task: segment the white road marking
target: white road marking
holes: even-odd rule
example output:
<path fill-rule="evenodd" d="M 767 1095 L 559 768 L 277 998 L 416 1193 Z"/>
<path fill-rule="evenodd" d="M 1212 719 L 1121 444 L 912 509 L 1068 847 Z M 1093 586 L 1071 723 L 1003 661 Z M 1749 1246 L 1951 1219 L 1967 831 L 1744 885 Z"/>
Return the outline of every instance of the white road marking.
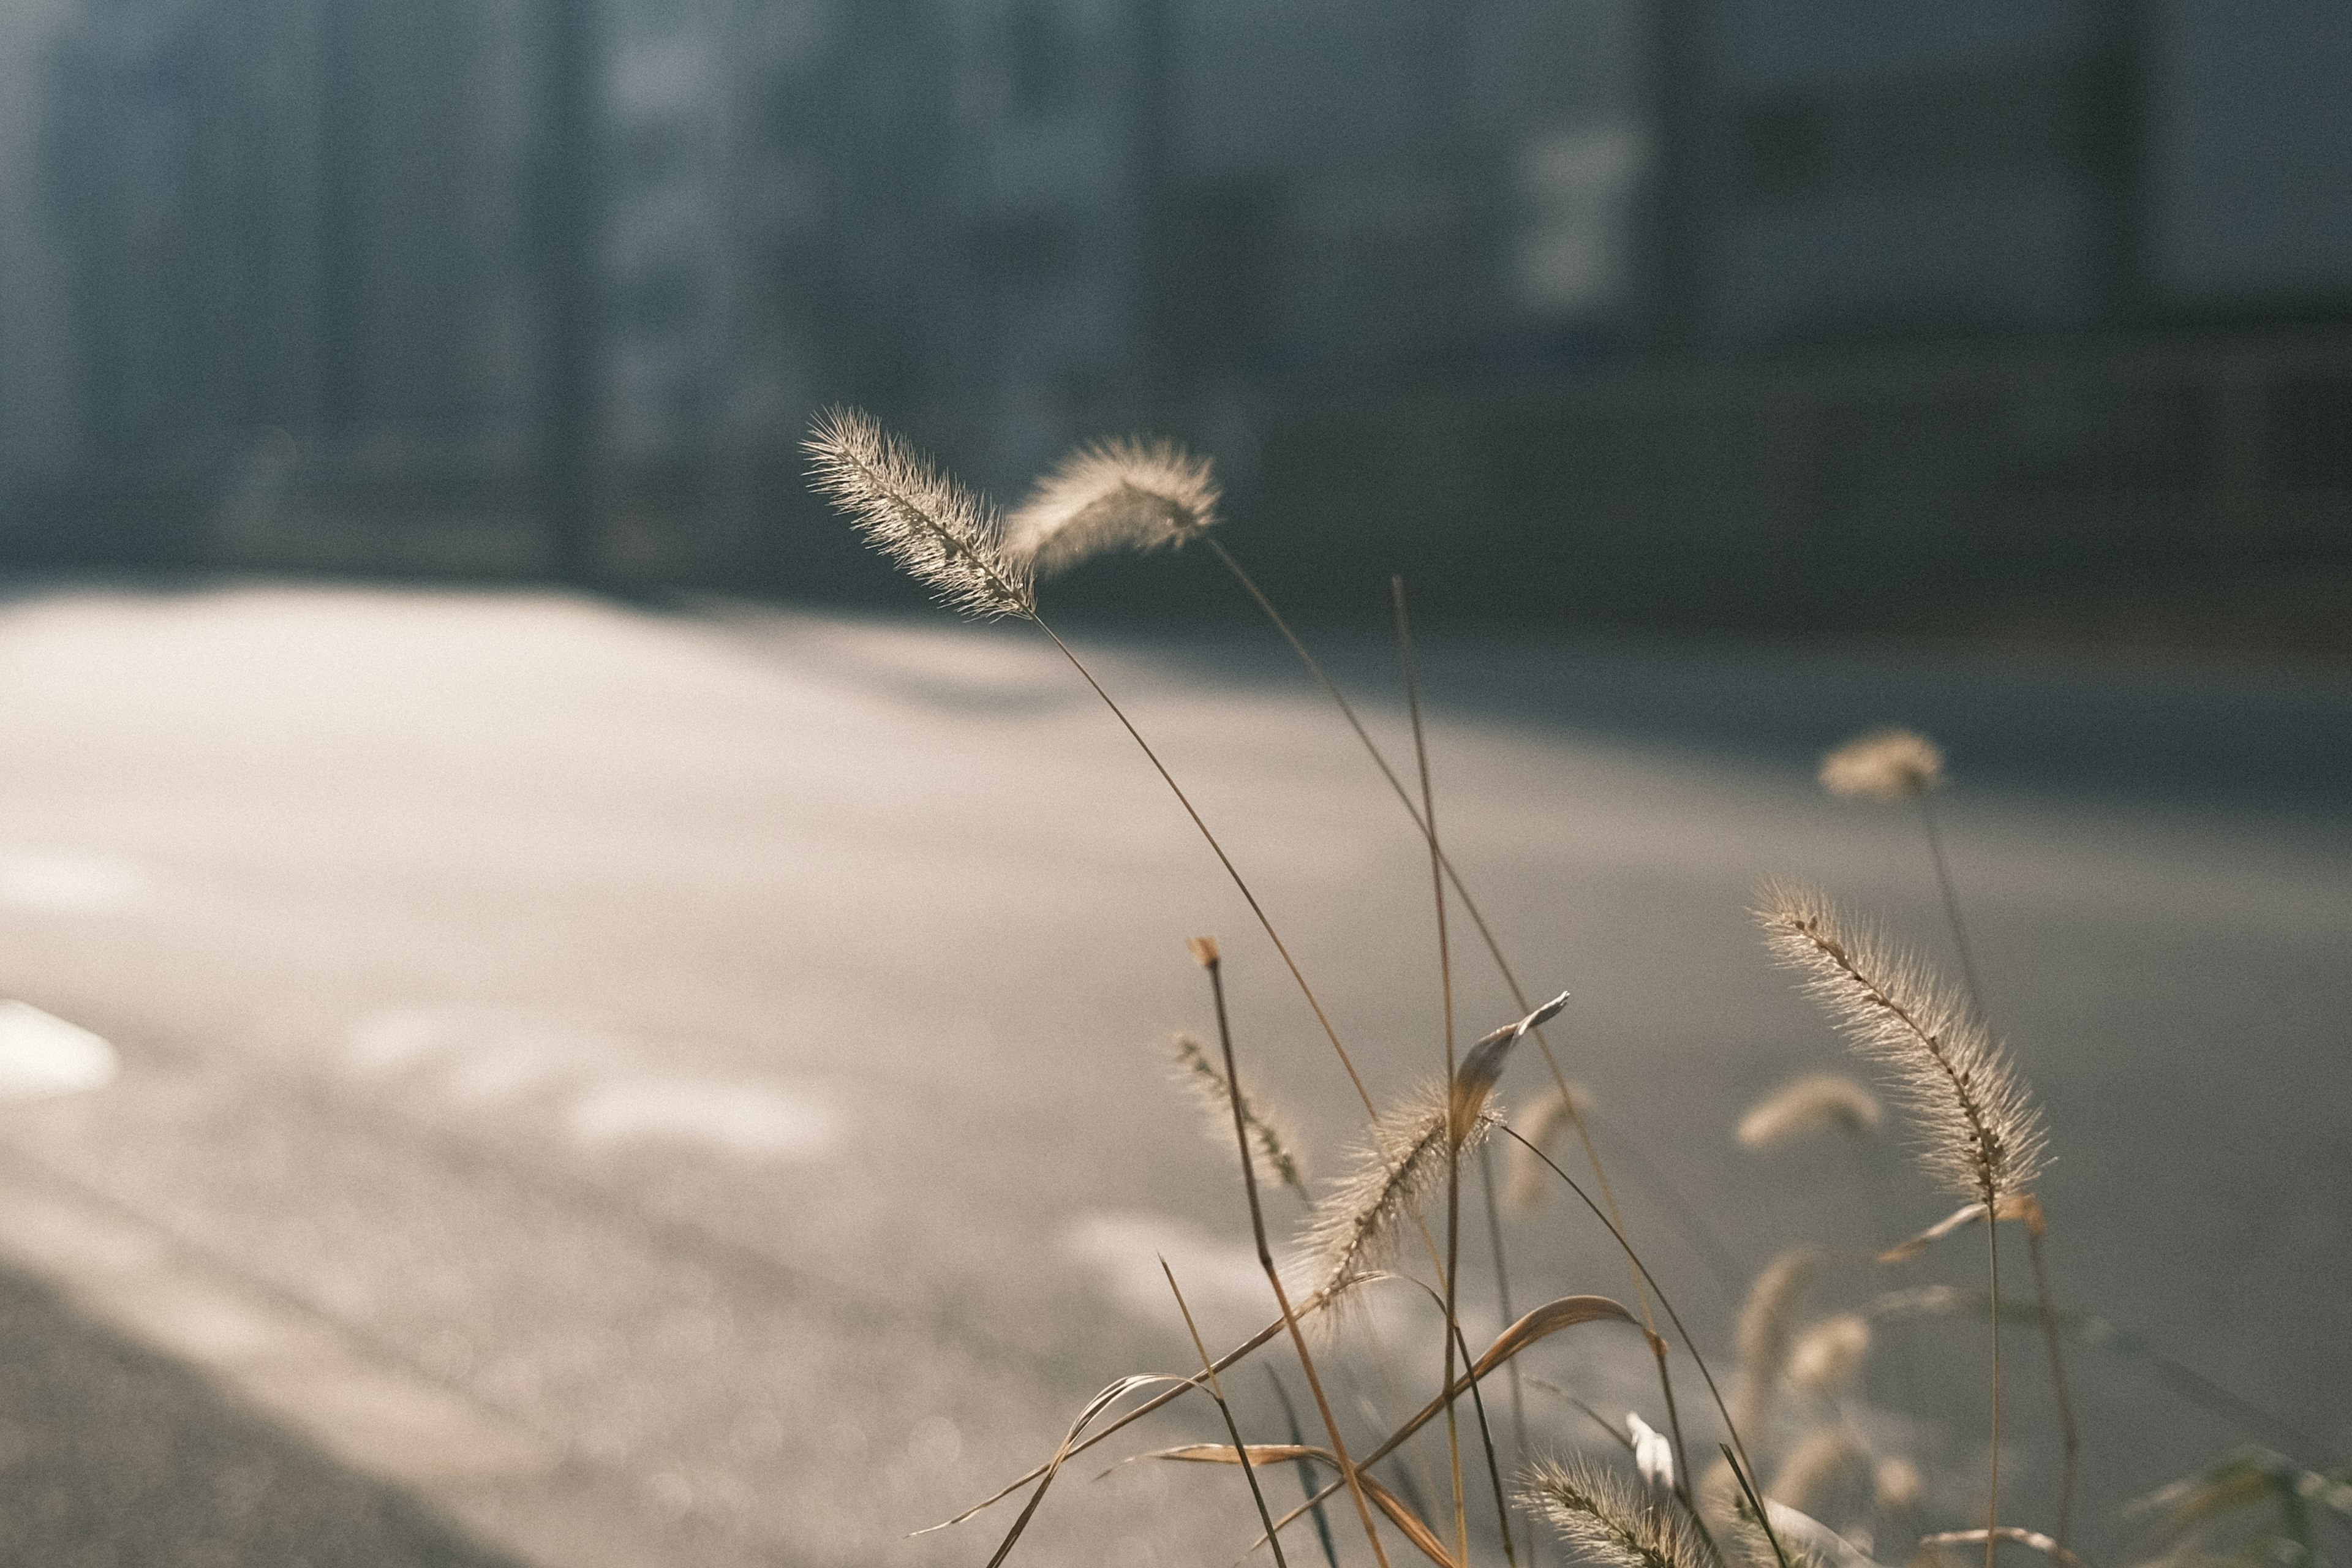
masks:
<path fill-rule="evenodd" d="M 565 1124 L 574 1138 L 592 1146 L 646 1141 L 696 1144 L 727 1154 L 753 1159 L 808 1159 L 825 1154 L 837 1142 L 840 1118 L 832 1104 L 804 1091 L 758 1081 L 642 1073 L 597 1082 L 571 1101 Z"/>
<path fill-rule="evenodd" d="M 98 1035 L 20 1001 L 0 1001 L 0 1100 L 38 1100 L 104 1088 L 116 1078 L 120 1063 L 110 1044 Z"/>
<path fill-rule="evenodd" d="M 136 862 L 95 852 L 21 847 L 0 849 L 0 903 L 42 911 L 70 913 L 110 913 L 135 908 L 151 901 L 155 892 L 154 878 Z"/>
<path fill-rule="evenodd" d="M 1242 1310 L 1263 1316 L 1273 1310 L 1274 1298 L 1251 1244 L 1223 1241 L 1185 1220 L 1149 1212 L 1094 1210 L 1076 1215 L 1063 1232 L 1063 1247 L 1070 1256 L 1092 1267 L 1113 1299 L 1128 1310 L 1161 1326 L 1181 1326 L 1181 1319 L 1159 1260 L 1165 1258 L 1195 1315 Z"/>

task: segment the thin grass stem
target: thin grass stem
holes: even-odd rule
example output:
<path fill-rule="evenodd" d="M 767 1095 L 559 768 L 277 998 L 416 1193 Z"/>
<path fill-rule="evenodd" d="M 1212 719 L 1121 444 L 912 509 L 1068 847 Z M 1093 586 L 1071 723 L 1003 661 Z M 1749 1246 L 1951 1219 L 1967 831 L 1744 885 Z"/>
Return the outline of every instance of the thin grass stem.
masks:
<path fill-rule="evenodd" d="M 2000 1539 L 1999 1500 L 2000 1484 L 2001 1353 L 2000 1314 L 1997 1310 L 1990 1315 L 1990 1426 L 1989 1491 L 1985 1568 L 1993 1568 Z M 2000 1300 L 1998 1247 L 1998 1225 L 1994 1203 L 1987 1200 L 1987 1227 L 1990 1300 L 1997 1303 Z"/>
<path fill-rule="evenodd" d="M 1328 1568 L 1338 1568 L 1335 1544 L 1326 1511 L 1318 1498 L 1310 1462 L 1302 1458 L 1295 1462 L 1307 1505 L 1313 1517 L 1318 1540 Z M 1267 1367 L 1265 1371 L 1283 1415 L 1293 1447 L 1304 1447 L 1305 1436 L 1286 1389 L 1273 1368 Z M 1269 1523 L 1268 1539 L 1273 1539 L 1273 1528 Z"/>
<path fill-rule="evenodd" d="M 1445 1084 L 1454 1085 L 1456 1076 L 1453 994 L 1447 927 L 1445 885 L 1409 613 L 1402 576 L 1391 576 L 1391 585 L 1400 662 L 1410 716 L 1422 799 L 1421 824 L 1429 848 L 1441 984 Z M 1445 1328 L 1442 1389 L 1452 1389 L 1456 1341 L 1459 1337 L 1456 1306 L 1460 1219 L 1460 1136 L 1450 1128 L 1447 1149 L 1446 1259 L 1442 1285 Z M 1452 1397 L 1446 1399 L 1445 1414 L 1457 1562 L 1467 1563 L 1466 1514 L 1456 1413 Z"/>
<path fill-rule="evenodd" d="M 2056 1519 L 2055 1542 L 2061 1553 L 2067 1551 L 2077 1478 L 2079 1434 L 2059 1341 L 2059 1331 L 2044 1251 L 2042 1226 L 2028 1223 L 2029 1256 L 2035 1279 L 2038 1306 L 2062 1429 L 2061 1489 Z"/>
<path fill-rule="evenodd" d="M 1159 1260 L 1202 1363 L 1211 1396 L 1220 1411 L 1234 1445 L 1236 1459 L 1244 1476 L 1255 1504 L 1265 1529 L 1271 1533 L 1273 1521 L 1245 1445 L 1195 1322 L 1164 1255 Z M 1278 1540 L 1272 1542 L 1276 1568 L 1287 1568 Z"/>
<path fill-rule="evenodd" d="M 1507 1324 L 1517 1321 L 1495 1187 L 1490 1145 L 1481 1144 L 1478 1154 L 1482 1193 L 1495 1269 L 1502 1321 Z M 1528 1448 L 1522 1376 L 1516 1356 L 1507 1363 L 1510 1395 L 1514 1446 L 1518 1463 L 1525 1463 Z M 1527 1554 L 1531 1563 L 1535 1561 L 1534 1526 L 1531 1519 L 1525 1521 Z"/>
<path fill-rule="evenodd" d="M 1484 1405 L 1475 1360 L 1457 1325 L 1452 1332 L 1467 1373 L 1466 1380 L 1489 1471 L 1502 1545 L 1508 1568 L 1517 1568 L 1518 1559 L 1512 1541 L 1511 1521 L 1490 1426 Z M 1466 1547 L 1461 1561 L 1467 1563 Z"/>
<path fill-rule="evenodd" d="M 1219 957 L 1213 942 L 1204 942 L 1194 950 L 1210 978 L 1225 1075 L 1232 1096 L 1234 1120 L 1257 1258 L 1274 1293 L 1286 1330 L 1330 1440 L 1332 1452 L 1380 1568 L 1390 1568 L 1356 1467 L 1351 1460 L 1273 1258 L 1263 1216 L 1245 1124 L 1241 1110 L 1241 1090 L 1234 1053 Z"/>
<path fill-rule="evenodd" d="M 1263 589 L 1213 534 L 1203 536 L 1202 542 L 1266 617 L 1333 702 L 1401 803 L 1426 835 L 1427 827 L 1408 787 L 1391 765 L 1351 704 Z M 1613 1188 L 1548 1038 L 1539 1027 L 1532 1031 L 1548 1068 L 1567 1106 L 1570 1121 L 1579 1138 L 1610 1215 L 1622 1230 L 1622 1218 Z M 1437 847 L 1435 857 L 1521 1012 L 1532 1010 L 1532 1005 L 1504 954 L 1499 942 L 1457 870 Z M 1645 1325 L 1654 1333 L 1654 1322 L 1642 1279 L 1628 1268 Z M 1713 1258 L 1724 1250 L 1699 1221 L 1704 1245 L 1699 1248 Z M 1696 1220 L 1683 1205 L 1671 1205 L 1686 1224 Z"/>
<path fill-rule="evenodd" d="M 1921 790 L 1916 797 L 1944 910 L 1953 935 L 1959 962 L 1964 989 L 1980 1025 L 1988 1021 L 1971 945 L 1968 937 L 1942 842 L 1938 822 L 1934 811 L 1932 791 Z"/>

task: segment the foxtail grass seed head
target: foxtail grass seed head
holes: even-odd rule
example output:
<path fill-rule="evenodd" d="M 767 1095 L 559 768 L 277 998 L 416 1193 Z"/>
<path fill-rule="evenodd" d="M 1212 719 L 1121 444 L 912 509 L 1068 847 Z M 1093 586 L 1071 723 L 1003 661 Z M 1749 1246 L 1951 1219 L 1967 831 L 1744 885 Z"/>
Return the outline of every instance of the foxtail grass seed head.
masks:
<path fill-rule="evenodd" d="M 979 617 L 1036 617 L 1030 563 L 1004 549 L 1003 521 L 993 507 L 940 470 L 931 461 L 858 409 L 837 408 L 819 416 L 804 444 L 814 487 L 852 521 L 868 542 L 958 611 Z"/>
<path fill-rule="evenodd" d="M 1229 1154 L 1236 1154 L 1233 1135 L 1234 1101 L 1225 1075 L 1202 1042 L 1189 1034 L 1175 1035 L 1169 1047 L 1177 1079 L 1198 1101 L 1204 1114 L 1204 1131 Z M 1307 1189 L 1303 1163 L 1296 1152 L 1297 1144 L 1284 1118 L 1245 1093 L 1240 1097 L 1241 1118 L 1255 1159 L 1279 1182 L 1306 1196 Z"/>
<path fill-rule="evenodd" d="M 1822 1255 L 1816 1248 L 1801 1247 L 1779 1255 L 1756 1278 L 1738 1318 L 1736 1340 L 1738 1360 L 1738 1376 L 1731 1406 L 1732 1417 L 1744 1443 L 1752 1450 L 1762 1448 L 1774 1396 L 1786 1373 L 1798 1306 Z"/>
<path fill-rule="evenodd" d="M 1814 1430 L 1798 1443 L 1779 1468 L 1766 1491 L 1769 1498 L 1801 1510 L 1816 1513 L 1832 1503 L 1843 1504 L 1866 1496 L 1871 1483 L 1870 1458 L 1842 1427 L 1831 1426 Z"/>
<path fill-rule="evenodd" d="M 1874 1467 L 1873 1479 L 1874 1500 L 1879 1508 L 1889 1510 L 1908 1510 L 1918 1503 L 1925 1490 L 1924 1478 L 1915 1463 L 1904 1458 L 1893 1457 L 1880 1460 Z"/>
<path fill-rule="evenodd" d="M 1820 783 L 1833 795 L 1885 801 L 1913 798 L 1943 784 L 1944 755 L 1938 746 L 1913 731 L 1892 727 L 1866 733 L 1826 753 L 1820 767 Z"/>
<path fill-rule="evenodd" d="M 1541 1095 L 1521 1117 L 1517 1128 L 1518 1138 L 1511 1142 L 1507 1203 L 1516 1209 L 1529 1208 L 1540 1199 L 1553 1175 L 1528 1145 L 1548 1151 L 1559 1130 L 1590 1114 L 1593 1104 L 1589 1091 L 1581 1085 L 1571 1081 L 1563 1089 L 1557 1086 Z"/>
<path fill-rule="evenodd" d="M 1990 1205 L 2030 1189 L 2043 1163 L 2047 1139 L 2039 1111 L 2004 1051 L 1993 1042 L 1959 995 L 1915 959 L 1895 951 L 1871 930 L 1850 930 L 1827 899 L 1811 889 L 1767 886 L 1757 912 L 1770 950 L 1824 1009 L 1857 1053 L 1885 1067 L 1892 1093 L 1912 1119 L 1919 1142 L 1919 1158 L 1933 1180 L 1955 1195 Z"/>
<path fill-rule="evenodd" d="M 1565 1462 L 1538 1460 L 1520 1474 L 1520 1503 L 1548 1521 L 1575 1558 L 1603 1568 L 1703 1568 L 1709 1561 L 1696 1536 L 1679 1515 L 1637 1494 L 1613 1473 L 1580 1460 Z"/>
<path fill-rule="evenodd" d="M 1051 576 L 1104 552 L 1119 549 L 1140 551 L 1179 546 L 1215 525 L 1221 495 L 1210 462 L 1169 441 L 1119 438 L 1087 445 L 1072 452 L 1037 483 L 1008 521 L 1007 548 L 1042 576 Z"/>
<path fill-rule="evenodd" d="M 1441 1084 L 1432 1083 L 1407 1093 L 1376 1122 L 1351 1171 L 1337 1182 L 1316 1206 L 1301 1240 L 1301 1257 L 1314 1287 L 1327 1293 L 1336 1292 L 1352 1279 L 1385 1266 L 1393 1258 L 1400 1230 L 1446 1182 L 1450 1099 Z M 1459 1146 L 1465 1152 L 1475 1148 L 1495 1121 L 1490 1111 L 1482 1111 Z"/>
<path fill-rule="evenodd" d="M 1450 1134 L 1459 1143 L 1478 1122 L 1486 1104 L 1503 1070 L 1512 1047 L 1529 1031 L 1556 1016 L 1565 1005 L 1570 994 L 1564 991 L 1517 1021 L 1486 1036 L 1470 1048 L 1456 1068 L 1451 1099 Z"/>
<path fill-rule="evenodd" d="M 1881 1102 L 1863 1085 L 1841 1075 L 1816 1072 L 1793 1079 L 1755 1104 L 1741 1120 L 1737 1130 L 1738 1142 L 1750 1150 L 1769 1151 L 1833 1128 L 1859 1136 L 1875 1131 L 1884 1119 Z"/>
<path fill-rule="evenodd" d="M 1627 1427 L 1632 1439 L 1635 1468 L 1643 1481 L 1661 1494 L 1673 1492 L 1675 1481 L 1674 1451 L 1670 1440 L 1647 1424 L 1638 1412 L 1628 1412 Z"/>
<path fill-rule="evenodd" d="M 1868 1319 L 1857 1313 L 1842 1313 L 1811 1324 L 1796 1338 L 1789 1355 L 1788 1378 L 1794 1386 L 1819 1396 L 1834 1397 L 1848 1392 L 1855 1383 L 1871 1350 L 1873 1336 Z"/>

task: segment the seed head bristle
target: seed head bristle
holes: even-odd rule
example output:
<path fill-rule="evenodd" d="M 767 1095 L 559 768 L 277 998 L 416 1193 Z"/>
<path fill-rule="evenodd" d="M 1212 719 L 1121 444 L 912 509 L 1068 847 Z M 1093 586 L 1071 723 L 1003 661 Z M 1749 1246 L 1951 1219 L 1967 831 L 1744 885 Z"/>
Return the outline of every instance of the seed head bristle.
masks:
<path fill-rule="evenodd" d="M 1314 1209 L 1300 1241 L 1301 1262 L 1315 1288 L 1332 1293 L 1358 1276 L 1382 1268 L 1393 1255 L 1400 1229 L 1446 1181 L 1450 1098 L 1444 1084 L 1432 1082 L 1408 1092 L 1374 1124 L 1367 1143 L 1359 1150 L 1353 1170 L 1337 1181 Z M 1491 1110 L 1482 1110 L 1460 1145 L 1465 1153 L 1475 1151 L 1496 1119 Z"/>
<path fill-rule="evenodd" d="M 1944 756 L 1939 747 L 1913 731 L 1889 727 L 1866 733 L 1825 753 L 1819 773 L 1820 783 L 1833 795 L 1879 800 L 1896 800 L 1915 797 L 1943 784 Z"/>
<path fill-rule="evenodd" d="M 1038 481 L 1008 522 L 1008 549 L 1041 575 L 1053 575 L 1103 552 L 1123 548 L 1142 551 L 1181 544 L 1216 524 L 1220 492 L 1208 459 L 1192 455 L 1171 441 L 1120 437 L 1077 447 Z"/>
<path fill-rule="evenodd" d="M 1763 1448 L 1772 1404 L 1787 1368 L 1796 1310 L 1822 1255 L 1813 1247 L 1800 1247 L 1777 1256 L 1755 1279 L 1738 1319 L 1736 1339 L 1738 1360 L 1738 1376 L 1732 1403 L 1732 1419 L 1748 1448 Z"/>
<path fill-rule="evenodd" d="M 1770 1150 L 1834 1126 L 1856 1136 L 1876 1131 L 1883 1119 L 1883 1109 L 1875 1096 L 1861 1084 L 1841 1075 L 1816 1072 L 1793 1079 L 1752 1106 L 1737 1128 L 1737 1140 L 1750 1150 Z"/>
<path fill-rule="evenodd" d="M 1695 1532 L 1678 1515 L 1636 1492 L 1613 1473 L 1580 1460 L 1538 1459 L 1521 1471 L 1518 1494 L 1522 1505 L 1544 1517 L 1576 1557 L 1605 1568 L 1702 1568 L 1708 1561 Z"/>
<path fill-rule="evenodd" d="M 932 462 L 859 409 L 836 408 L 819 416 L 804 444 L 814 486 L 854 522 L 866 541 L 956 610 L 985 619 L 1006 616 L 1034 619 L 1034 574 L 1027 561 L 1004 549 L 1003 520 L 993 507 L 940 471 Z"/>
<path fill-rule="evenodd" d="M 1204 1131 L 1230 1153 L 1235 1152 L 1232 1129 L 1233 1103 L 1227 1079 L 1202 1042 L 1191 1035 L 1180 1033 L 1172 1037 L 1170 1048 L 1178 1080 L 1197 1099 L 1205 1115 Z M 1296 1152 L 1297 1144 L 1280 1113 L 1271 1111 L 1244 1093 L 1240 1100 L 1241 1117 L 1254 1150 L 1254 1155 L 1276 1180 L 1305 1196 L 1307 1190 L 1303 1163 Z"/>
<path fill-rule="evenodd" d="M 1546 1189 L 1549 1172 L 1527 1145 L 1547 1152 L 1560 1128 L 1590 1113 L 1593 1104 L 1589 1092 L 1581 1084 L 1568 1083 L 1565 1096 L 1558 1086 L 1541 1095 L 1521 1117 L 1517 1128 L 1520 1140 L 1512 1140 L 1507 1204 L 1522 1210 L 1537 1203 Z"/>
<path fill-rule="evenodd" d="M 1917 961 L 1895 952 L 1870 930 L 1849 931 L 1828 900 L 1810 889 L 1767 887 L 1757 914 L 1774 955 L 1801 976 L 1802 987 L 1822 1004 L 1856 1052 L 1888 1068 L 1890 1089 L 1914 1121 L 1922 1163 L 1935 1181 L 1959 1197 L 1990 1204 L 2029 1191 L 2043 1163 L 2047 1140 L 2040 1113 L 2003 1050 L 1994 1044 L 1967 1005 Z"/>

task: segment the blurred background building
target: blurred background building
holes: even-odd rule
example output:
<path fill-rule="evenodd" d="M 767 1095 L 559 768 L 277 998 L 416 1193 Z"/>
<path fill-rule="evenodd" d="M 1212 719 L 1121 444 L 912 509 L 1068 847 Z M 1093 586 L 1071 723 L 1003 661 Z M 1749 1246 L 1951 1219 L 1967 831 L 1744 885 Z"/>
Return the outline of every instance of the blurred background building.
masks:
<path fill-rule="evenodd" d="M 1372 604 L 1390 569 L 1412 571 L 1433 607 L 1654 624 L 1964 627 L 2091 602 L 2191 616 L 2226 592 L 2282 624 L 2341 615 L 2352 543 L 2352 16 L 2332 0 L 10 0 L 0 17 L 0 548 L 10 559 L 593 577 L 826 595 L 882 591 L 839 531 L 808 528 L 794 444 L 814 407 L 856 400 L 1003 492 L 1082 437 L 1146 426 L 1177 433 L 1218 456 L 1251 555 L 1297 604 Z M 1072 595 L 1124 592 L 1114 571 Z"/>

